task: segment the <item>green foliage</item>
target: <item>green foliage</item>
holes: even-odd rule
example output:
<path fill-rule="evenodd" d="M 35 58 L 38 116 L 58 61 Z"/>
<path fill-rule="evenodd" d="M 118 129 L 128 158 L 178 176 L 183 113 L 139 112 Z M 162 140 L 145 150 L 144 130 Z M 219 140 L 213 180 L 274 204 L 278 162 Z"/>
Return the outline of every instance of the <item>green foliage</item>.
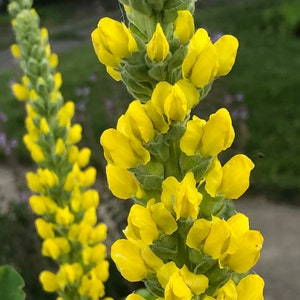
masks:
<path fill-rule="evenodd" d="M 25 294 L 23 290 L 22 290 L 25 284 L 23 278 L 20 276 L 18 272 L 14 270 L 11 266 L 7 265 L 3 265 L 5 266 L 0 266 L 0 297 L 1 299 L 12 300 L 21 300 L 25 299 Z"/>

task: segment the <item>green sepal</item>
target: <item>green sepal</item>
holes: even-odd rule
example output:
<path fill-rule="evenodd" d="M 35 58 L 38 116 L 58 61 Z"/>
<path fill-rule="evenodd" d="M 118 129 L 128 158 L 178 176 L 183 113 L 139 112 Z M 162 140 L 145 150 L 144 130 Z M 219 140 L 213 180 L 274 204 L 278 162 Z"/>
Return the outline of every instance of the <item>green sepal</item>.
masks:
<path fill-rule="evenodd" d="M 209 255 L 207 255 L 203 254 L 201 250 L 188 247 L 188 258 L 192 266 L 193 270 L 194 273 L 198 274 L 202 274 L 206 272 L 211 268 L 212 268 L 215 263 L 216 265 L 216 260 L 215 260 Z"/>
<path fill-rule="evenodd" d="M 151 7 L 153 11 L 157 12 L 161 12 L 163 10 L 164 6 L 164 4 L 165 0 L 146 0 L 146 1 L 150 7 Z"/>
<path fill-rule="evenodd" d="M 199 191 L 203 196 L 202 200 L 199 207 L 199 213 L 198 217 L 202 218 L 206 218 L 211 216 L 212 215 L 218 216 L 219 215 L 223 212 L 226 207 L 226 205 L 229 200 L 224 197 L 225 196 L 219 195 L 212 197 L 210 196 L 203 187 L 200 187 Z"/>
<path fill-rule="evenodd" d="M 201 180 L 204 176 L 208 170 L 210 166 L 213 159 L 212 157 L 204 157 L 199 153 L 194 154 L 196 155 L 189 156 L 182 152 L 180 156 L 180 161 L 179 161 L 181 168 L 185 174 L 186 173 L 189 172 L 193 172 L 195 179 L 197 182 Z"/>
<path fill-rule="evenodd" d="M 147 0 L 129 0 L 128 2 L 131 8 L 140 12 L 144 14 L 145 15 L 151 16 L 152 12 L 152 8 L 147 4 Z"/>
<path fill-rule="evenodd" d="M 165 141 L 164 136 L 164 134 L 157 134 L 155 138 L 147 144 L 147 150 L 149 150 L 152 155 L 160 161 L 163 162 L 167 161 L 169 158 L 169 144 Z"/>
<path fill-rule="evenodd" d="M 141 289 L 140 289 L 134 292 L 137 294 L 148 300 L 154 300 L 158 297 L 156 296 L 152 294 L 151 294 L 149 290 L 145 288 Z"/>
<path fill-rule="evenodd" d="M 153 252 L 160 258 L 165 261 L 176 260 L 176 259 L 178 255 L 178 237 L 176 232 L 171 235 L 162 234 L 159 239 L 159 240 L 154 241 L 152 245 L 150 247 Z"/>
<path fill-rule="evenodd" d="M 180 10 L 189 10 L 193 15 L 195 8 L 195 0 L 188 0 L 184 1 L 180 0 L 173 0 L 171 1 L 167 1 L 167 3 L 164 8 L 164 21 L 167 23 L 173 23 L 177 17 L 177 12 Z"/>
<path fill-rule="evenodd" d="M 11 300 L 21 300 L 25 299 L 25 294 L 23 290 L 23 289 L 25 285 L 23 278 L 20 276 L 18 272 L 14 270 L 11 266 L 7 265 L 3 265 L 5 266 L 0 266 L 0 299 Z"/>
<path fill-rule="evenodd" d="M 148 276 L 144 281 L 144 283 L 149 292 L 151 293 L 155 296 L 157 296 L 153 299 L 155 299 L 158 297 L 164 297 L 164 290 L 160 284 L 156 276 Z M 150 298 L 148 299 L 152 299 L 154 298 Z"/>
<path fill-rule="evenodd" d="M 130 169 L 130 171 L 132 171 L 135 175 L 135 176 L 140 183 L 145 189 L 152 190 L 160 190 L 161 188 L 162 182 L 164 179 L 164 166 L 160 163 L 158 161 L 152 160 L 150 162 L 144 165 L 140 164 L 136 167 L 138 168 Z"/>
<path fill-rule="evenodd" d="M 182 63 L 186 55 L 187 51 L 187 47 L 183 45 L 181 45 L 172 55 L 168 63 L 168 68 L 167 72 L 169 75 L 168 81 L 172 84 L 174 84 L 179 80 L 182 78 Z"/>
<path fill-rule="evenodd" d="M 208 295 L 214 295 L 217 290 L 221 287 L 231 278 L 232 274 L 233 273 L 226 268 L 220 269 L 217 263 L 216 265 L 209 269 L 205 274 L 209 279 L 209 286 L 207 290 L 204 292 Z"/>

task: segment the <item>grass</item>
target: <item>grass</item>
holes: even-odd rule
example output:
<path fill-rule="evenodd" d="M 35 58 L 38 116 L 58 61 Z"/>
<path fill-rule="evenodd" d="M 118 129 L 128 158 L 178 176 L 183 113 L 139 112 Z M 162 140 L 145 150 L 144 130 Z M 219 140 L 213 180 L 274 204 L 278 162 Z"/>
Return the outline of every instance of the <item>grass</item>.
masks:
<path fill-rule="evenodd" d="M 246 0 L 242 1 L 221 1 L 214 5 L 208 5 L 208 2 L 200 2 L 200 8 L 196 16 L 197 25 L 206 27 L 212 35 L 216 33 L 231 33 L 238 37 L 240 45 L 236 64 L 230 75 L 217 81 L 214 86 L 211 95 L 199 105 L 199 110 L 212 112 L 224 104 L 225 95 L 244 94 L 243 105 L 247 108 L 249 119 L 242 121 L 235 121 L 237 132 L 237 140 L 233 151 L 246 153 L 257 164 L 252 177 L 254 188 L 297 195 L 300 189 L 300 162 L 298 155 L 300 148 L 298 141 L 300 134 L 300 112 L 298 87 L 300 63 L 300 38 L 291 32 L 282 34 L 265 19 L 265 12 L 279 7 L 283 0 L 270 1 Z M 91 146 L 94 151 L 94 162 L 99 163 L 101 155 L 101 149 L 98 142 L 101 131 L 110 126 L 114 126 L 117 118 L 127 105 L 130 97 L 123 86 L 109 78 L 104 69 L 98 62 L 87 36 L 80 45 L 59 54 L 60 60 L 59 71 L 62 71 L 64 81 L 62 91 L 65 98 L 74 100 L 77 104 L 77 120 L 84 123 L 84 142 Z M 44 23 L 53 33 L 52 39 L 83 39 L 78 33 L 81 29 L 92 29 L 98 22 L 94 12 L 89 18 L 89 23 L 77 22 L 80 14 L 84 15 L 89 12 L 79 11 L 70 14 L 70 10 L 58 9 L 56 5 L 42 8 L 39 12 Z M 23 106 L 16 106 L 7 87 L 10 79 L 18 77 L 15 72 L 0 72 L 1 109 L 9 115 L 9 123 L 6 128 L 10 135 L 21 136 L 23 128 Z M 4 39 L 1 34 L 0 45 L 10 42 L 11 38 Z M 79 94 L 84 88 L 89 90 L 88 95 Z M 7 17 L 0 17 L 0 24 L 7 22 Z M 116 19 L 121 19 L 119 13 Z M 232 112 L 236 108 L 231 106 Z"/>

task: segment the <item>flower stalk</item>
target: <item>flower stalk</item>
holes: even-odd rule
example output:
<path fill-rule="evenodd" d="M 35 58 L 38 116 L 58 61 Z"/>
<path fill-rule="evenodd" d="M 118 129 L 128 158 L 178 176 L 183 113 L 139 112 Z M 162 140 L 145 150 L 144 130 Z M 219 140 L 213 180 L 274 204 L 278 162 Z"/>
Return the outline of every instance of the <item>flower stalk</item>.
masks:
<path fill-rule="evenodd" d="M 124 231 L 125 238 L 113 243 L 111 255 L 123 277 L 130 281 L 143 281 L 152 299 L 199 299 L 204 300 L 237 299 L 262 300 L 264 282 L 259 275 L 249 273 L 259 258 L 263 242 L 261 232 L 250 229 L 248 217 L 232 209 L 232 199 L 237 199 L 244 194 L 249 185 L 250 173 L 254 166 L 253 162 L 244 154 L 237 154 L 222 165 L 219 159 L 220 154 L 232 145 L 235 135 L 229 111 L 222 107 L 206 121 L 192 114 L 193 108 L 206 96 L 217 77 L 228 75 L 234 64 L 239 42 L 233 35 L 225 35 L 213 44 L 205 28 L 195 30 L 193 17 L 194 1 L 145 1 L 122 0 L 128 19 L 128 28 L 138 47 L 121 58 L 114 70 L 135 99 L 118 121 L 116 128 L 104 131 L 100 139 L 107 162 L 107 178 L 110 189 L 114 195 L 122 199 L 135 199 L 127 218 L 128 224 Z M 116 49 L 129 46 L 115 41 L 110 45 Z M 127 299 L 144 299 L 144 296 L 133 293 Z M 92 33 L 92 39 L 94 46 L 102 42 Z M 100 29 L 110 32 L 110 27 Z"/>
<path fill-rule="evenodd" d="M 9 5 L 9 11 L 12 17 L 12 25 L 16 38 L 16 43 L 12 47 L 12 53 L 19 61 L 24 74 L 22 82 L 13 84 L 12 89 L 17 99 L 25 103 L 27 115 L 25 122 L 27 132 L 24 137 L 24 142 L 38 168 L 35 172 L 27 172 L 27 184 L 33 193 L 29 200 L 31 208 L 38 217 L 35 222 L 37 232 L 42 240 L 42 254 L 54 260 L 57 266 L 56 270 L 45 270 L 40 275 L 40 280 L 45 291 L 58 293 L 58 300 L 103 299 L 105 295 L 104 284 L 108 277 L 108 262 L 106 258 L 106 247 L 103 243 L 106 237 L 106 224 L 98 223 L 96 210 L 99 204 L 99 193 L 91 187 L 94 183 L 96 178 L 96 169 L 88 166 L 91 153 L 89 148 L 80 148 L 76 145 L 81 139 L 81 125 L 72 123 L 72 118 L 74 114 L 74 105 L 72 101 L 64 102 L 60 89 L 62 82 L 61 74 L 56 71 L 58 60 L 57 55 L 51 52 L 47 30 L 39 27 L 39 17 L 37 13 L 32 7 L 32 0 L 12 0 Z"/>

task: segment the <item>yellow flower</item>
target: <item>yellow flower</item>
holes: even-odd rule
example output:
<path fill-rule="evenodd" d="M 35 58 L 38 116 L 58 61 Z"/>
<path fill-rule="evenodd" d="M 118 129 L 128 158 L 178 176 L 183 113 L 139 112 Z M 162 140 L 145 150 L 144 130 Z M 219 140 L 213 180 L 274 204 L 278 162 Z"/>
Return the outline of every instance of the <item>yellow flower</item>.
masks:
<path fill-rule="evenodd" d="M 37 231 L 41 238 L 45 239 L 49 238 L 53 238 L 55 237 L 53 229 L 53 224 L 51 223 L 46 222 L 44 219 L 40 218 L 38 218 L 37 220 L 36 218 L 35 224 Z"/>
<path fill-rule="evenodd" d="M 198 249 L 202 249 L 204 242 L 208 235 L 209 235 L 212 224 L 211 222 L 205 219 L 197 219 L 193 224 L 191 228 L 188 233 L 186 241 L 186 245 L 190 247 L 191 248 Z"/>
<path fill-rule="evenodd" d="M 112 193 L 117 197 L 121 199 L 128 199 L 132 197 L 132 196 L 136 194 L 139 188 L 138 184 L 132 172 L 129 171 L 112 165 L 112 164 L 108 163 L 106 169 L 106 174 L 109 188 Z"/>
<path fill-rule="evenodd" d="M 193 84 L 199 88 L 201 88 L 205 86 L 209 83 L 216 77 L 219 63 L 216 49 L 212 43 L 210 39 L 206 30 L 200 27 L 195 33 L 191 39 L 188 49 L 188 52 L 183 62 L 182 67 L 183 78 L 190 80 Z"/>
<path fill-rule="evenodd" d="M 167 285 L 169 281 L 171 276 L 175 273 L 179 271 L 179 269 L 173 261 L 170 261 L 160 267 L 157 272 L 157 278 L 162 287 L 165 288 Z"/>
<path fill-rule="evenodd" d="M 128 217 L 128 225 L 125 230 L 124 233 L 127 238 L 139 239 L 140 240 L 147 245 L 151 245 L 155 239 L 156 241 L 159 237 L 159 232 L 156 224 L 154 220 L 152 219 L 150 211 L 146 208 L 138 204 L 134 204 L 131 208 Z"/>
<path fill-rule="evenodd" d="M 169 235 L 176 231 L 178 226 L 177 225 L 176 221 L 170 212 L 165 206 L 162 202 L 155 203 L 154 204 L 155 200 L 149 200 L 147 204 L 147 208 L 151 211 L 151 215 L 152 219 L 156 222 L 157 227 L 165 233 Z"/>
<path fill-rule="evenodd" d="M 68 134 L 67 143 L 70 144 L 75 144 L 79 142 L 81 140 L 82 136 L 82 128 L 80 124 L 74 124 L 70 129 Z"/>
<path fill-rule="evenodd" d="M 128 28 L 124 24 L 107 17 L 100 19 L 97 29 L 94 30 L 91 35 L 94 48 L 100 62 L 108 66 L 113 67 L 118 67 L 121 59 L 129 57 L 132 52 L 137 50 L 137 44 L 133 36 Z"/>
<path fill-rule="evenodd" d="M 45 240 L 44 241 L 42 245 L 42 255 L 50 257 L 56 260 L 61 254 L 65 254 L 70 252 L 71 248 L 69 243 L 67 239 L 62 237 L 57 237 L 59 238 L 49 238 Z"/>
<path fill-rule="evenodd" d="M 27 100 L 29 97 L 29 92 L 27 88 L 22 84 L 21 84 L 16 83 L 12 85 L 12 89 L 13 93 L 18 100 L 23 101 Z"/>
<path fill-rule="evenodd" d="M 166 286 L 164 294 L 164 299 L 167 300 L 191 300 L 192 298 L 192 294 L 191 290 L 188 286 L 179 272 L 175 272 L 170 278 L 167 285 Z"/>
<path fill-rule="evenodd" d="M 56 274 L 53 273 L 49 271 L 44 271 L 40 273 L 39 279 L 42 284 L 44 290 L 48 292 L 54 292 L 58 290 L 59 288 L 59 286 L 57 282 Z"/>
<path fill-rule="evenodd" d="M 161 26 L 159 23 L 157 23 L 155 31 L 150 41 L 149 42 L 146 47 L 149 58 L 153 61 L 159 62 L 165 60 L 169 52 L 169 44 Z"/>
<path fill-rule="evenodd" d="M 189 41 L 193 35 L 195 27 L 194 26 L 194 21 L 193 16 L 189 10 L 179 10 L 177 19 L 175 20 L 174 27 L 174 36 L 179 38 L 181 43 L 185 43 Z"/>
<path fill-rule="evenodd" d="M 218 55 L 218 59 L 219 65 L 217 73 L 217 76 L 224 76 L 228 74 L 232 68 L 235 62 L 235 60 L 237 53 L 238 45 L 239 45 L 238 41 L 234 36 L 230 35 L 224 35 L 214 43 L 214 45 L 217 51 Z"/>
<path fill-rule="evenodd" d="M 248 189 L 249 185 L 249 181 L 250 173 L 254 166 L 253 162 L 246 156 L 242 154 L 238 154 L 233 157 L 222 167 L 218 159 L 214 160 L 209 171 L 206 176 L 206 181 L 205 188 L 208 193 L 212 196 L 219 195 L 224 195 L 228 199 L 237 199 Z"/>
<path fill-rule="evenodd" d="M 239 198 L 249 187 L 249 179 L 251 170 L 254 168 L 254 163 L 246 156 L 242 154 L 238 154 L 231 158 L 223 167 L 223 173 L 222 182 L 219 188 L 219 194 L 223 194 L 226 198 L 235 199 Z"/>
<path fill-rule="evenodd" d="M 18 59 L 21 57 L 21 52 L 19 46 L 17 44 L 13 44 L 10 49 L 13 56 Z"/>
<path fill-rule="evenodd" d="M 62 226 L 67 226 L 72 223 L 73 223 L 74 219 L 74 215 L 70 212 L 69 207 L 64 207 L 66 208 L 58 208 L 56 212 L 56 217 L 55 215 L 56 221 L 57 223 Z"/>
<path fill-rule="evenodd" d="M 145 298 L 135 293 L 131 293 L 133 294 L 128 295 L 125 300 L 145 300 Z"/>
<path fill-rule="evenodd" d="M 137 245 L 132 242 L 128 240 L 120 239 L 115 242 L 112 246 L 111 251 L 111 256 L 122 276 L 129 281 L 134 282 L 143 280 L 147 276 L 148 272 L 148 268 L 141 255 L 141 249 Z"/>
<path fill-rule="evenodd" d="M 43 134 L 48 134 L 50 132 L 50 128 L 48 123 L 46 119 L 47 118 L 42 118 L 40 121 L 40 129 Z"/>
<path fill-rule="evenodd" d="M 154 138 L 154 130 L 153 125 L 151 121 L 147 115 L 145 109 L 143 105 L 139 100 L 134 100 L 136 101 L 131 102 L 125 114 L 120 117 L 117 126 L 117 130 L 123 133 L 129 137 L 135 138 L 143 142 L 148 142 Z"/>
<path fill-rule="evenodd" d="M 203 250 L 203 252 L 210 255 L 214 259 L 218 259 L 226 252 L 229 245 L 230 240 L 231 236 L 231 231 L 229 226 L 225 220 L 222 220 L 216 217 L 213 217 L 212 225 L 211 226 L 210 231 L 204 243 Z"/>
<path fill-rule="evenodd" d="M 188 155 L 193 155 L 197 152 L 199 151 L 200 147 L 201 140 L 203 133 L 203 128 L 206 123 L 206 121 L 201 119 L 198 117 L 194 115 L 192 119 L 187 122 L 186 126 L 186 130 L 180 141 L 180 147 L 183 152 Z"/>
<path fill-rule="evenodd" d="M 201 154 L 207 156 L 214 156 L 218 155 L 221 151 L 226 149 L 230 147 L 233 141 L 234 137 L 234 130 L 232 124 L 231 118 L 229 112 L 225 108 L 221 108 L 214 114 L 212 114 L 207 122 L 203 127 L 203 132 L 201 140 L 200 151 Z"/>
<path fill-rule="evenodd" d="M 193 106 L 199 101 L 199 94 L 196 88 L 191 84 L 185 80 L 179 80 L 174 86 L 164 81 L 157 84 L 153 92 L 151 100 L 159 113 L 166 116 L 169 121 L 183 121 L 186 117 L 186 116 L 190 111 Z"/>
<path fill-rule="evenodd" d="M 180 218 L 189 218 L 187 217 L 197 218 L 199 205 L 202 199 L 202 195 L 198 191 L 196 187 L 196 182 L 193 173 L 189 171 L 185 176 L 182 182 L 178 182 L 176 178 L 172 176 L 168 177 L 163 181 L 162 186 L 162 190 L 161 201 L 165 204 L 168 209 L 173 209 L 176 215 L 176 221 Z"/>
<path fill-rule="evenodd" d="M 131 139 L 122 133 L 115 129 L 110 128 L 104 131 L 101 136 L 100 142 L 104 149 L 104 155 L 107 161 L 113 165 L 126 169 L 136 167 L 140 163 L 144 164 L 150 161 L 150 153 L 142 146 L 141 142 L 135 139 Z"/>
<path fill-rule="evenodd" d="M 70 264 L 66 263 L 61 265 L 58 272 L 56 276 L 58 285 L 62 290 L 65 289 L 66 285 L 69 284 L 73 284 L 78 279 L 82 276 L 83 272 L 82 266 L 78 263 L 76 263 Z"/>
<path fill-rule="evenodd" d="M 232 270 L 239 273 L 243 273 L 247 272 L 255 265 L 259 258 L 263 242 L 263 237 L 259 231 L 252 230 L 248 230 L 248 231 L 241 235 L 237 240 L 237 244 L 238 250 L 231 254 L 229 254 L 221 260 L 221 264 L 228 267 Z"/>
<path fill-rule="evenodd" d="M 184 279 L 184 280 L 187 285 L 191 290 L 193 294 L 198 295 L 199 295 L 205 292 L 209 285 L 209 281 L 207 277 L 205 275 L 201 274 L 195 274 L 189 271 L 189 269 L 184 265 L 180 270 L 180 274 Z"/>
<path fill-rule="evenodd" d="M 65 145 L 63 139 L 59 138 L 56 142 L 55 149 L 55 154 L 58 155 L 63 155 L 65 151 Z"/>
<path fill-rule="evenodd" d="M 263 300 L 264 298 L 263 293 L 264 285 L 264 281 L 259 275 L 255 274 L 251 274 L 249 275 L 248 275 L 242 279 L 241 280 L 237 286 L 238 300 Z"/>

